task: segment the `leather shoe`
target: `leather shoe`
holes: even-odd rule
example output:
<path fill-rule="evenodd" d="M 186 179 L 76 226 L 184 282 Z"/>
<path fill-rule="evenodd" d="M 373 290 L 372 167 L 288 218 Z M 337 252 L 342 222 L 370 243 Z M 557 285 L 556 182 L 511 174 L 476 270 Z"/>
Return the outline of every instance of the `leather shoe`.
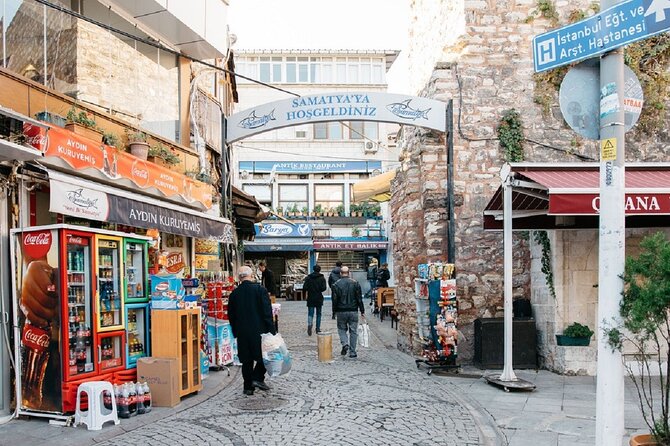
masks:
<path fill-rule="evenodd" d="M 313 335 L 312 334 L 312 327 L 310 324 L 307 328 L 308 337 L 309 336 Z"/>
<path fill-rule="evenodd" d="M 353 353 L 348 356 L 351 358 L 357 358 L 357 354 L 355 353 Z"/>
<path fill-rule="evenodd" d="M 341 353 L 342 356 L 345 356 L 347 354 L 349 347 L 348 345 L 344 345 L 342 348 Z"/>
<path fill-rule="evenodd" d="M 250 389 L 244 389 L 243 392 L 244 395 L 250 395 L 248 396 L 254 395 L 254 391 L 253 389 L 249 390 Z"/>
<path fill-rule="evenodd" d="M 253 381 L 252 383 L 254 387 L 264 391 L 267 391 L 271 389 L 265 382 L 259 381 Z"/>

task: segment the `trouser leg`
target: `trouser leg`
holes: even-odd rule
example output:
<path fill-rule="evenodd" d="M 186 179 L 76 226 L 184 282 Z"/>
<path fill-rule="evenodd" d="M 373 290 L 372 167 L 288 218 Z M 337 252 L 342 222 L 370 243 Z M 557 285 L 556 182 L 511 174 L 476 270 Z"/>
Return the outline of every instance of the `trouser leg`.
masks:
<path fill-rule="evenodd" d="M 314 307 L 308 307 L 308 325 L 310 328 L 313 324 L 314 312 Z M 318 322 L 317 323 L 317 328 L 318 326 Z M 318 319 L 316 320 L 318 321 Z"/>
<path fill-rule="evenodd" d="M 248 361 L 242 363 L 242 372 L 244 384 L 244 390 L 254 390 L 253 382 L 254 378 L 253 379 L 254 361 L 252 360 Z"/>
<path fill-rule="evenodd" d="M 336 313 L 337 323 L 338 334 L 340 339 L 341 345 L 344 346 L 349 344 L 349 340 L 347 334 L 347 328 L 348 330 L 347 322 L 346 313 L 339 312 Z"/>
<path fill-rule="evenodd" d="M 321 306 L 317 306 L 316 309 L 316 330 L 319 331 L 320 331 L 321 324 L 322 308 Z"/>
<path fill-rule="evenodd" d="M 252 377 L 253 381 L 258 381 L 263 382 L 265 379 L 266 369 L 262 360 L 258 360 L 260 361 L 256 361 L 256 364 L 253 370 Z"/>
<path fill-rule="evenodd" d="M 351 312 L 348 319 L 349 337 L 349 354 L 356 354 L 357 339 L 358 317 L 358 312 Z"/>

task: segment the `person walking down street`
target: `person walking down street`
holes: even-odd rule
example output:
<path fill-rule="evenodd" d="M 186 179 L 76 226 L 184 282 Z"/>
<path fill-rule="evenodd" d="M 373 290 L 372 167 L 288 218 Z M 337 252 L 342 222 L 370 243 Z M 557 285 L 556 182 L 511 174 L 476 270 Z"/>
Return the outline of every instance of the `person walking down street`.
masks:
<path fill-rule="evenodd" d="M 268 292 L 271 298 L 276 297 L 276 285 L 273 272 L 269 269 L 264 261 L 258 263 L 258 268 L 261 272 L 261 284 Z"/>
<path fill-rule="evenodd" d="M 316 333 L 320 333 L 322 309 L 324 298 L 322 293 L 326 290 L 326 281 L 324 275 L 322 274 L 320 265 L 315 264 L 312 273 L 307 276 L 304 281 L 303 289 L 307 294 L 308 320 L 308 325 L 307 330 L 308 336 L 312 336 L 312 331 L 314 315 L 316 311 Z"/>
<path fill-rule="evenodd" d="M 341 277 L 341 273 L 342 263 L 341 261 L 337 261 L 335 265 L 336 265 L 331 271 L 329 275 L 328 281 L 328 285 L 331 289 L 332 291 L 333 286 Z"/>
<path fill-rule="evenodd" d="M 377 274 L 377 286 L 380 287 L 388 287 L 388 281 L 390 278 L 390 272 L 388 269 L 388 265 L 387 263 L 383 263 Z"/>
<path fill-rule="evenodd" d="M 377 286 L 378 262 L 376 258 L 372 258 L 368 266 L 367 271 L 367 279 L 370 285 L 370 289 L 368 293 L 370 298 L 370 305 L 372 305 L 374 297 L 374 291 Z"/>
<path fill-rule="evenodd" d="M 238 357 L 242 365 L 242 372 L 244 384 L 243 394 L 252 396 L 255 388 L 266 391 L 271 389 L 265 382 L 266 369 L 263 363 L 261 349 L 261 333 L 268 333 L 276 334 L 275 327 L 273 322 L 271 305 L 267 290 L 259 284 L 253 281 L 253 270 L 246 265 L 238 269 L 239 286 L 230 294 L 228 306 L 228 315 L 233 335 L 237 339 L 238 347 Z"/>
<path fill-rule="evenodd" d="M 341 269 L 341 279 L 334 284 L 332 290 L 333 291 L 332 300 L 333 315 L 337 317 L 337 326 L 341 344 L 342 346 L 341 355 L 344 356 L 348 353 L 350 358 L 356 358 L 357 333 L 358 323 L 358 312 L 360 312 L 362 318 L 364 318 L 364 308 L 361 288 L 359 283 L 349 277 L 349 268 L 344 265 Z"/>

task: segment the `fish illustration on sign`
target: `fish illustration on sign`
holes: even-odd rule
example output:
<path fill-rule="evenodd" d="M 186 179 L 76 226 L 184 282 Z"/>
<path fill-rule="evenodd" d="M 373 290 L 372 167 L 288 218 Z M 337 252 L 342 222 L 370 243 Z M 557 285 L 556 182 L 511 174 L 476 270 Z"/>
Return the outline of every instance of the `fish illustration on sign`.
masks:
<path fill-rule="evenodd" d="M 248 116 L 239 122 L 238 126 L 246 129 L 253 129 L 261 127 L 267 124 L 268 122 L 276 119 L 274 116 L 274 110 L 264 116 L 258 117 L 254 109 L 249 116 Z"/>
<path fill-rule="evenodd" d="M 399 117 L 404 119 L 408 119 L 415 120 L 419 118 L 429 119 L 428 114 L 432 108 L 430 108 L 423 110 L 415 109 L 410 106 L 411 98 L 401 102 L 388 104 L 387 108 L 390 112 Z"/>

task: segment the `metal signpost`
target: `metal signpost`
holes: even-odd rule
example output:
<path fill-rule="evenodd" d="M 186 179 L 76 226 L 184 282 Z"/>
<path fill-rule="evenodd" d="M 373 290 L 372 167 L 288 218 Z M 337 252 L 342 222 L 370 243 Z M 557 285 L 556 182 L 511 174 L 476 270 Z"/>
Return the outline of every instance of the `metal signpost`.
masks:
<path fill-rule="evenodd" d="M 618 318 L 623 285 L 622 277 L 625 264 L 625 212 L 624 208 L 625 188 L 625 103 L 625 83 L 623 53 L 622 46 L 670 30 L 670 0 L 632 0 L 621 2 L 614 0 L 601 0 L 602 12 L 574 24 L 536 36 L 533 40 L 534 65 L 536 73 L 606 53 L 600 63 L 599 125 L 600 149 L 600 199 L 598 328 Z M 611 348 L 601 330 L 598 330 L 596 425 L 596 446 L 621 445 L 624 429 L 624 369 L 620 352 Z"/>

